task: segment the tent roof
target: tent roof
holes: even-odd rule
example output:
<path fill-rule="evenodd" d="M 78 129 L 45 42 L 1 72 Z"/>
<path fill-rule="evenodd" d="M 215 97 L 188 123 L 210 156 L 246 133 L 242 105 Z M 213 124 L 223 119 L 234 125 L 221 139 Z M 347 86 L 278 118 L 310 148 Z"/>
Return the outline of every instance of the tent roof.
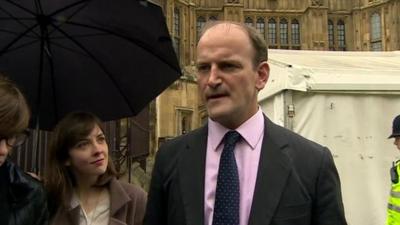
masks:
<path fill-rule="evenodd" d="M 311 91 L 341 92 L 394 93 L 400 93 L 400 51 L 384 52 L 351 52 L 323 51 L 269 50 L 270 77 L 266 86 L 259 94 L 259 99 L 262 100 L 271 96 L 283 90 Z"/>

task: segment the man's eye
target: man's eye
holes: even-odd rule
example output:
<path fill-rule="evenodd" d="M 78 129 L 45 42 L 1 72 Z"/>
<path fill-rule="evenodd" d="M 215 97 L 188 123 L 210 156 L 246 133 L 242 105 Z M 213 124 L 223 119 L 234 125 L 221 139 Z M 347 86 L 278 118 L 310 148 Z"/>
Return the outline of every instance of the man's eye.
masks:
<path fill-rule="evenodd" d="M 232 70 L 237 68 L 238 67 L 234 64 L 229 63 L 225 63 L 220 65 L 221 70 Z"/>
<path fill-rule="evenodd" d="M 197 66 L 197 71 L 200 72 L 204 72 L 209 70 L 209 66 L 205 65 L 201 65 Z"/>

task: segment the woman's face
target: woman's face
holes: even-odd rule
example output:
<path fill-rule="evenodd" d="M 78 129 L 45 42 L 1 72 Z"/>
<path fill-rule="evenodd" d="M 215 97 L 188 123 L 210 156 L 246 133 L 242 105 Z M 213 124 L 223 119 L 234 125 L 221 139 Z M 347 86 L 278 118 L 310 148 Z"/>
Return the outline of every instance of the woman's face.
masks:
<path fill-rule="evenodd" d="M 99 126 L 95 124 L 95 126 L 89 135 L 85 138 L 79 141 L 69 152 L 69 158 L 66 163 L 66 166 L 70 167 L 77 179 L 81 179 L 92 178 L 97 177 L 105 173 L 108 163 L 108 146 L 106 141 L 105 136 Z"/>

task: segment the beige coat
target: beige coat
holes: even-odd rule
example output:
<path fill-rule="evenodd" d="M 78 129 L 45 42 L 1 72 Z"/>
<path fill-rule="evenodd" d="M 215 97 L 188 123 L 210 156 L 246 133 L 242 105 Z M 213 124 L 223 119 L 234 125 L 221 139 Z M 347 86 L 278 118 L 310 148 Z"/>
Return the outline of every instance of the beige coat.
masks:
<path fill-rule="evenodd" d="M 131 184 L 112 178 L 108 183 L 110 194 L 110 201 L 111 205 L 110 210 L 110 218 L 109 225 L 142 225 L 145 209 L 146 205 L 147 197 L 146 193 L 141 189 Z M 79 219 L 80 207 L 71 208 L 61 207 L 51 221 L 51 225 L 79 225 Z"/>

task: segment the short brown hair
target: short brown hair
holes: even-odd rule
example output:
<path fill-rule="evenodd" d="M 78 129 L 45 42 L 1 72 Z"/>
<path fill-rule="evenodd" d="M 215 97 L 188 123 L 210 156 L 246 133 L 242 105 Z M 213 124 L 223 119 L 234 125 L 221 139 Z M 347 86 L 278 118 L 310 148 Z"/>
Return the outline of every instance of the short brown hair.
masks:
<path fill-rule="evenodd" d="M 69 151 L 81 140 L 85 138 L 89 135 L 96 125 L 104 132 L 104 127 L 100 119 L 92 113 L 84 112 L 73 112 L 66 115 L 55 127 L 49 148 L 47 167 L 45 175 L 45 183 L 52 201 L 57 207 L 61 204 L 67 203 L 69 197 L 71 197 L 71 188 L 76 185 L 76 181 L 71 171 L 70 172 L 65 163 L 69 158 Z M 100 178 L 107 176 L 118 176 L 112 162 L 111 155 L 108 158 L 108 165 L 105 173 Z"/>
<path fill-rule="evenodd" d="M 30 111 L 24 96 L 15 83 L 10 80 L 0 73 L 0 135 L 4 137 L 10 137 L 19 133 L 20 133 L 28 127 L 30 116 Z"/>
<path fill-rule="evenodd" d="M 256 67 L 260 63 L 268 60 L 268 50 L 267 45 L 264 39 L 259 33 L 257 30 L 252 27 L 246 25 L 242 23 L 231 21 L 208 21 L 203 27 L 200 34 L 199 40 L 200 40 L 202 36 L 206 33 L 206 31 L 213 27 L 217 25 L 224 24 L 230 24 L 235 25 L 242 29 L 247 34 L 249 38 L 255 53 L 254 55 L 253 62 L 253 66 Z"/>

